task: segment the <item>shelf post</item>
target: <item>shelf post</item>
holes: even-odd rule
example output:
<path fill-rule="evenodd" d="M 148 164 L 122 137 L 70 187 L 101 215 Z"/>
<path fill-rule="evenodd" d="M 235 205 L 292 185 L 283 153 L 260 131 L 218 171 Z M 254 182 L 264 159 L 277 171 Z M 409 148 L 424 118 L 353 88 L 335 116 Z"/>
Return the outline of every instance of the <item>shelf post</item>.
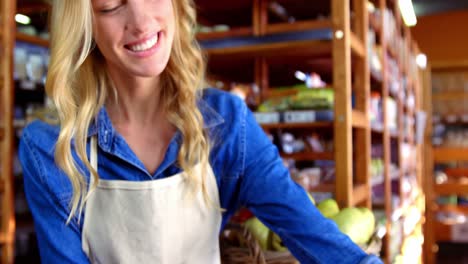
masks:
<path fill-rule="evenodd" d="M 365 52 L 365 56 L 361 57 L 357 56 L 353 59 L 357 60 L 354 65 L 355 82 L 354 87 L 356 103 L 356 109 L 364 113 L 367 121 L 367 126 L 365 127 L 355 129 L 355 174 L 356 172 L 355 180 L 357 183 L 365 185 L 367 190 L 366 200 L 361 204 L 371 209 L 370 163 L 371 157 L 371 143 L 370 124 L 369 111 L 370 89 L 370 71 L 368 61 L 368 53 Z M 353 7 L 355 15 L 354 26 L 355 32 L 360 41 L 364 44 L 366 51 L 368 50 L 368 33 L 367 35 L 369 24 L 367 5 L 367 0 L 357 0 L 353 2 Z"/>
<path fill-rule="evenodd" d="M 260 101 L 255 103 L 259 105 L 261 100 L 262 101 L 266 99 L 269 89 L 269 72 L 268 65 L 267 61 L 265 57 L 256 57 L 255 60 L 255 82 L 258 86 L 260 90 L 260 97 L 262 98 L 256 98 L 256 100 L 260 100 Z"/>
<path fill-rule="evenodd" d="M 389 96 L 389 92 L 387 70 L 387 61 L 386 56 L 381 56 L 382 70 L 382 104 L 383 126 L 383 142 L 384 184 L 384 208 L 387 221 L 386 222 L 386 228 L 387 232 L 383 239 L 384 241 L 383 245 L 385 248 L 385 254 L 383 257 L 385 263 L 391 263 L 390 247 L 391 243 L 391 235 L 390 231 L 392 227 L 392 195 L 390 167 L 391 163 L 391 147 L 389 125 L 388 127 L 389 122 L 387 114 L 387 99 Z M 381 29 L 380 38 L 381 47 L 385 53 L 387 49 L 387 45 L 385 37 L 386 29 L 388 27 L 385 23 L 385 19 L 383 15 L 380 18 Z M 386 10 L 386 0 L 379 0 L 379 10 Z"/>
<path fill-rule="evenodd" d="M 254 0 L 253 11 L 253 26 L 254 36 L 261 36 L 266 34 L 266 30 L 268 22 L 268 4 L 267 0 Z"/>
<path fill-rule="evenodd" d="M 352 206 L 353 184 L 352 130 L 351 79 L 351 45 L 350 12 L 350 0 L 332 0 L 332 4 L 333 44 L 333 84 L 335 91 L 335 104 L 334 137 L 335 165 L 336 183 L 335 197 L 341 208 Z"/>
<path fill-rule="evenodd" d="M 422 178 L 422 184 L 425 195 L 425 205 L 426 203 L 425 213 L 424 234 L 424 242 L 423 246 L 424 258 L 424 263 L 429 264 L 435 264 L 435 251 L 437 247 L 435 239 L 435 213 L 434 209 L 435 201 L 433 169 L 434 163 L 432 148 L 432 124 L 428 124 L 425 129 L 423 149 L 425 166 L 424 171 L 424 175 Z M 432 93 L 431 76 L 430 71 L 431 67 L 427 65 L 427 70 L 422 73 L 421 79 L 422 87 L 424 87 L 421 92 L 423 97 L 423 108 L 427 115 L 427 122 L 431 122 L 432 118 Z"/>
<path fill-rule="evenodd" d="M 14 213 L 13 188 L 13 178 L 12 167 L 13 161 L 12 157 L 13 149 L 13 102 L 14 98 L 13 81 L 13 52 L 16 24 L 15 26 L 14 15 L 16 12 L 16 1 L 12 0 L 2 0 L 0 3 L 0 60 L 0 93 L 2 94 L 0 105 L 1 109 L 0 112 L 3 116 L 0 117 L 1 122 L 0 126 L 3 130 L 3 137 L 0 141 L 1 145 L 1 158 L 0 162 L 1 168 L 1 177 L 4 184 L 1 203 L 2 215 L 0 228 L 1 236 L 5 239 L 2 243 L 1 260 L 2 263 L 13 263 L 14 255 L 15 222 Z"/>

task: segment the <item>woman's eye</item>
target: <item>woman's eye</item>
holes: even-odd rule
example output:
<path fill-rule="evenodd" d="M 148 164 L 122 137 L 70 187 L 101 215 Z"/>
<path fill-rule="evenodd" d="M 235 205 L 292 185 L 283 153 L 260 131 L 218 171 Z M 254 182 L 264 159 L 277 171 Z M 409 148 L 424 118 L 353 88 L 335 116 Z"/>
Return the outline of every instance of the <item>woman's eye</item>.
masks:
<path fill-rule="evenodd" d="M 106 13 L 110 13 L 117 10 L 117 9 L 121 7 L 121 5 L 119 5 L 112 8 L 109 8 L 101 9 L 100 12 L 105 14 Z"/>

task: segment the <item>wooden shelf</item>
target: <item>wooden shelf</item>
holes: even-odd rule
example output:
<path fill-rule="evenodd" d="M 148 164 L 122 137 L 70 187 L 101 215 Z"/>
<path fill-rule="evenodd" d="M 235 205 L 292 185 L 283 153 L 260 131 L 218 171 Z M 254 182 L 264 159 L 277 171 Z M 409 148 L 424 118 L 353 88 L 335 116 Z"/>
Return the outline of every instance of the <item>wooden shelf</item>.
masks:
<path fill-rule="evenodd" d="M 47 40 L 42 39 L 38 37 L 28 35 L 23 33 L 17 32 L 16 35 L 16 40 L 18 41 L 25 42 L 31 44 L 40 46 L 45 47 L 49 47 L 49 41 Z"/>
<path fill-rule="evenodd" d="M 333 128 L 333 122 L 312 122 L 310 123 L 284 123 L 266 124 L 262 124 L 261 126 L 264 130 L 279 129 L 300 129 L 321 128 Z"/>
<path fill-rule="evenodd" d="M 330 193 L 334 193 L 335 191 L 335 184 L 333 183 L 323 183 L 313 187 L 312 187 L 310 191 L 313 192 L 319 192 Z"/>
<path fill-rule="evenodd" d="M 332 152 L 300 152 L 302 153 L 286 154 L 282 153 L 281 156 L 283 158 L 293 159 L 299 161 L 305 161 L 324 160 L 334 160 L 334 153 Z"/>
<path fill-rule="evenodd" d="M 441 212 L 446 212 L 459 213 L 463 214 L 468 215 L 468 205 L 439 205 L 436 207 L 436 211 Z"/>
<path fill-rule="evenodd" d="M 235 28 L 228 30 L 230 31 L 212 32 L 203 32 L 197 33 L 196 37 L 198 41 L 209 40 L 213 40 L 227 38 L 240 37 L 244 37 L 253 35 L 253 29 L 250 27 L 241 27 L 239 28 Z"/>
<path fill-rule="evenodd" d="M 354 206 L 357 206 L 363 202 L 364 202 L 369 199 L 370 187 L 369 185 L 359 184 L 354 186 L 353 195 L 353 200 L 352 202 Z"/>
<path fill-rule="evenodd" d="M 330 42 L 317 40 L 302 40 L 300 41 L 259 44 L 250 44 L 242 46 L 224 47 L 219 47 L 206 48 L 204 49 L 209 56 L 235 56 L 254 57 L 258 56 L 269 57 L 286 57 L 289 55 L 299 55 L 301 54 L 305 57 L 316 57 L 331 54 L 332 47 Z"/>
<path fill-rule="evenodd" d="M 433 231 L 435 235 L 435 240 L 438 241 L 452 242 L 451 229 L 452 225 L 442 223 L 438 221 L 435 221 L 434 226 L 435 227 Z"/>
<path fill-rule="evenodd" d="M 333 33 L 331 28 L 318 29 L 314 28 L 306 31 L 295 31 L 291 33 L 285 33 L 256 37 L 251 37 L 201 41 L 200 44 L 209 56 L 239 56 L 256 57 L 260 56 L 267 57 L 285 57 L 299 55 L 306 57 L 329 57 L 332 53 L 332 45 Z M 354 55 L 362 57 L 366 51 L 364 44 L 351 32 L 351 48 Z M 308 22 L 307 26 L 314 22 Z"/>
<path fill-rule="evenodd" d="M 433 94 L 433 100 L 439 100 L 443 101 L 452 100 L 468 100 L 468 90 L 467 92 L 461 91 L 453 92 L 442 92 Z"/>
<path fill-rule="evenodd" d="M 433 151 L 433 157 L 435 162 L 443 162 L 462 161 L 468 161 L 468 148 L 434 148 Z"/>
<path fill-rule="evenodd" d="M 363 58 L 367 55 L 367 51 L 365 46 L 359 38 L 353 33 L 351 33 L 351 48 L 355 54 L 361 58 Z"/>
<path fill-rule="evenodd" d="M 439 221 L 435 221 L 434 225 L 434 229 L 435 239 L 438 242 L 454 242 L 454 239 L 452 235 L 452 229 L 455 224 L 445 223 L 443 223 Z M 465 242 L 467 242 L 468 240 L 467 238 Z"/>
<path fill-rule="evenodd" d="M 449 168 L 444 170 L 444 172 L 451 178 L 455 178 L 468 177 L 468 168 Z"/>
<path fill-rule="evenodd" d="M 280 23 L 267 25 L 266 29 L 266 33 L 267 35 L 288 32 L 303 31 L 315 29 L 323 29 L 332 28 L 332 21 L 329 19 L 326 19 L 322 20 L 317 20 L 299 21 L 292 23 Z"/>
<path fill-rule="evenodd" d="M 458 195 L 462 196 L 468 194 L 468 183 L 462 184 L 464 183 L 449 182 L 447 183 L 439 184 L 435 184 L 434 186 L 434 190 L 436 194 L 441 195 Z"/>
<path fill-rule="evenodd" d="M 357 110 L 353 110 L 352 113 L 352 121 L 353 127 L 358 128 L 366 128 L 370 127 L 369 121 L 367 115 L 364 113 Z"/>

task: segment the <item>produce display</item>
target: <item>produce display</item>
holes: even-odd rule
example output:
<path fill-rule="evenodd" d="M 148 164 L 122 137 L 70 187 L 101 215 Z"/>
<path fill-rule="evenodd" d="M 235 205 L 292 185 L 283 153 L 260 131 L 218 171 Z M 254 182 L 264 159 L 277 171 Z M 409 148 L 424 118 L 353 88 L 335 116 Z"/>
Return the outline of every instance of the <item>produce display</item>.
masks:
<path fill-rule="evenodd" d="M 314 89 L 308 88 L 304 85 L 299 85 L 287 89 L 294 89 L 297 93 L 293 95 L 273 98 L 266 100 L 258 107 L 257 112 L 270 112 L 292 110 L 302 110 L 306 109 L 313 110 L 325 110 L 332 109 L 334 101 L 334 90 L 327 88 Z M 286 88 L 280 88 L 276 90 L 283 90 Z"/>
<path fill-rule="evenodd" d="M 328 218 L 334 222 L 343 233 L 350 237 L 351 240 L 364 248 L 374 234 L 376 223 L 375 217 L 372 211 L 367 208 L 359 207 L 351 207 L 340 209 L 336 201 L 330 198 L 331 199 L 326 199 L 317 204 L 317 209 L 322 213 L 324 217 Z M 286 251 L 287 249 L 282 243 L 281 238 L 276 234 L 270 230 L 256 217 L 253 217 L 244 222 L 245 227 L 249 230 L 256 239 L 263 250 L 282 251 Z M 309 194 L 310 199 L 314 203 L 313 197 Z"/>
<path fill-rule="evenodd" d="M 317 205 L 317 209 L 321 212 L 324 217 L 329 218 L 330 218 L 338 214 L 340 210 L 338 205 L 336 201 L 333 199 L 329 198 L 324 200 Z"/>
<path fill-rule="evenodd" d="M 369 240 L 372 236 L 374 232 L 375 228 L 375 218 L 372 212 L 367 208 L 361 208 L 349 207 L 341 210 L 336 214 L 328 217 L 335 222 L 340 230 L 345 234 L 349 236 L 352 241 L 359 245 L 364 246 Z M 325 211 L 328 216 L 330 211 Z M 330 210 L 331 206 L 327 208 Z"/>
<path fill-rule="evenodd" d="M 247 220 L 243 223 L 245 227 L 250 231 L 257 241 L 262 249 L 262 250 L 283 251 L 287 251 L 287 248 L 283 245 L 280 237 L 272 231 L 266 226 L 257 218 L 254 216 Z M 315 201 L 312 195 L 308 193 L 309 198 L 313 205 Z"/>
<path fill-rule="evenodd" d="M 267 250 L 272 247 L 271 246 L 270 239 L 271 235 L 270 234 L 271 232 L 258 218 L 254 217 L 244 222 L 245 227 L 249 230 L 256 239 L 263 250 Z"/>

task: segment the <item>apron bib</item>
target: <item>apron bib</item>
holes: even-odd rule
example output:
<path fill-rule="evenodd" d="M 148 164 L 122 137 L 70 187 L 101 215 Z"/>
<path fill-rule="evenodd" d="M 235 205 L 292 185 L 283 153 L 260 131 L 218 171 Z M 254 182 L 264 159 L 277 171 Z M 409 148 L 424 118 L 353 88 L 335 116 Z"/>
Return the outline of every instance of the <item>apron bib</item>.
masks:
<path fill-rule="evenodd" d="M 91 192 L 86 204 L 82 235 L 82 248 L 92 263 L 112 264 L 123 263 L 133 264 L 158 263 L 164 264 L 197 263 L 203 264 L 220 263 L 219 234 L 221 223 L 221 212 L 216 208 L 207 206 L 203 201 L 202 193 L 198 192 L 195 196 L 184 195 L 190 188 L 185 180 L 183 172 L 170 177 L 157 180 L 140 182 L 113 180 L 99 180 L 97 188 Z M 215 205 L 220 206 L 217 184 L 212 170 L 210 166 L 207 171 L 206 184 L 209 197 Z M 96 137 L 91 137 L 91 166 L 97 170 L 97 148 Z M 196 165 L 194 172 L 199 173 L 202 166 Z M 91 176 L 89 187 L 94 183 Z"/>

